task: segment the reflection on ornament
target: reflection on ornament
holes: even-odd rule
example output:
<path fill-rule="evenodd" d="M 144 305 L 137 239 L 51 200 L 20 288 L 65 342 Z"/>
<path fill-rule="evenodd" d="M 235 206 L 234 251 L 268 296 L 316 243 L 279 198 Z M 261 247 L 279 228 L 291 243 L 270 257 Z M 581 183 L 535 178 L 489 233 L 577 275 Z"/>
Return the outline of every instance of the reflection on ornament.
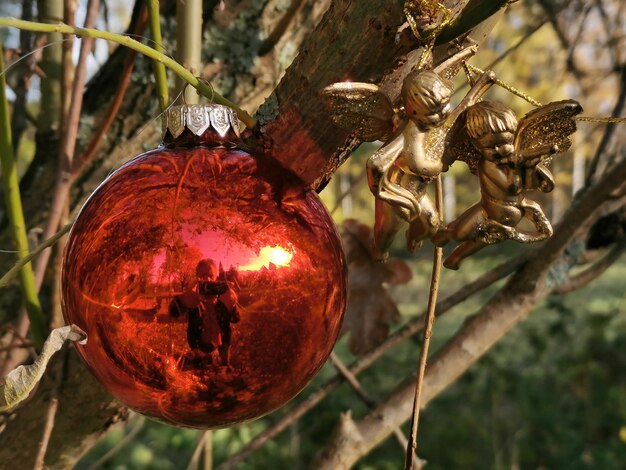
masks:
<path fill-rule="evenodd" d="M 180 107 L 170 114 L 165 146 L 134 158 L 110 176 L 86 202 L 73 228 L 65 252 L 62 289 L 65 321 L 77 324 L 89 334 L 88 344 L 77 348 L 95 375 L 111 393 L 137 411 L 173 424 L 202 428 L 219 427 L 255 418 L 276 409 L 297 394 L 323 365 L 331 351 L 339 331 L 346 298 L 345 262 L 335 227 L 316 194 L 271 159 L 252 156 L 236 147 L 238 140 L 229 109 L 214 106 Z"/>
<path fill-rule="evenodd" d="M 262 267 L 269 268 L 271 264 L 278 267 L 289 266 L 290 262 L 294 254 L 278 245 L 273 247 L 269 246 L 262 247 L 258 256 L 253 259 L 250 263 L 239 267 L 239 269 L 244 271 L 251 270 L 260 270 Z"/>

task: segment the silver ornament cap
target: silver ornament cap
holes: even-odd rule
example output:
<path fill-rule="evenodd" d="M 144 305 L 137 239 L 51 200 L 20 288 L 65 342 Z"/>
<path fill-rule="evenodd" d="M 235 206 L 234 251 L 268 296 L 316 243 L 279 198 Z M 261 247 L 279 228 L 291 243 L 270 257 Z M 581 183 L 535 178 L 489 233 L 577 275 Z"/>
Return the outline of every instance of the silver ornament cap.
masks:
<path fill-rule="evenodd" d="M 219 136 L 223 138 L 231 131 L 239 138 L 239 130 L 238 119 L 236 113 L 233 109 L 223 105 L 215 104 L 185 104 L 181 105 L 172 106 L 166 110 L 163 116 L 163 132 L 164 138 L 169 133 L 174 140 L 182 135 L 185 130 L 189 130 L 194 135 L 199 137 L 211 129 L 215 131 Z"/>

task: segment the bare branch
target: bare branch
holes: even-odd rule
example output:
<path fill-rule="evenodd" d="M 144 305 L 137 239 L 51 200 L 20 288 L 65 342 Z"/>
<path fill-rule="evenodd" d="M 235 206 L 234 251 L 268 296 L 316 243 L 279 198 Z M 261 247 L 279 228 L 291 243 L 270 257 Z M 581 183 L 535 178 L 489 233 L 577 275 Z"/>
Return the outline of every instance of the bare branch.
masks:
<path fill-rule="evenodd" d="M 602 203 L 611 197 L 611 192 L 620 187 L 626 175 L 626 151 L 618 162 L 595 185 L 582 191 L 564 216 L 553 237 L 536 250 L 528 260 L 497 294 L 475 315 L 469 319 L 461 329 L 434 357 L 427 372 L 424 388 L 424 405 L 453 382 L 518 323 L 526 318 L 536 305 L 551 292 L 545 280 L 550 268 L 577 233 L 580 226 L 587 222 Z M 413 382 L 409 381 L 402 385 L 379 407 L 358 421 L 352 423 L 354 432 L 350 435 L 342 435 L 342 441 L 332 441 L 315 464 L 315 469 L 347 469 L 389 436 L 392 430 L 410 417 L 413 398 Z"/>
<path fill-rule="evenodd" d="M 619 124 L 614 123 L 610 123 L 606 125 L 605 131 L 587 172 L 586 182 L 587 186 L 597 179 L 607 164 L 606 160 L 609 152 L 607 151 L 620 134 L 616 134 Z M 622 116 L 626 110 L 626 64 L 622 66 L 619 80 L 620 84 L 620 88 L 619 95 L 613 110 L 611 116 L 615 117 Z"/>
<path fill-rule="evenodd" d="M 580 273 L 572 277 L 565 283 L 552 290 L 552 293 L 556 295 L 564 295 L 584 287 L 599 277 L 619 259 L 626 249 L 626 239 L 620 239 L 615 245 L 607 254 Z"/>
<path fill-rule="evenodd" d="M 100 468 L 107 462 L 120 452 L 123 448 L 135 439 L 135 438 L 143 428 L 147 419 L 142 415 L 137 414 L 135 422 L 130 430 L 120 441 L 94 463 L 89 466 L 88 470 L 95 470 Z M 128 424 L 132 423 L 134 417 L 132 417 L 128 420 Z"/>
<path fill-rule="evenodd" d="M 35 470 L 40 470 L 44 469 L 44 464 L 45 456 L 53 429 L 58 407 L 58 399 L 56 394 L 50 400 L 44 428 L 44 433 L 40 442 L 38 451 L 34 467 Z"/>

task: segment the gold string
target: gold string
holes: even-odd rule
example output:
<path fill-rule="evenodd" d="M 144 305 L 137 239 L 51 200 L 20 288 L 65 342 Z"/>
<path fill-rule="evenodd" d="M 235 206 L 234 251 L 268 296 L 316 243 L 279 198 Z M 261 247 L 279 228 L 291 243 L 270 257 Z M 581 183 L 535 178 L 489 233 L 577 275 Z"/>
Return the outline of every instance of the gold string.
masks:
<path fill-rule="evenodd" d="M 600 123 L 626 123 L 626 118 L 622 117 L 599 117 L 581 116 L 573 118 L 577 121 L 589 122 Z"/>
<path fill-rule="evenodd" d="M 424 67 L 427 61 L 428 55 L 433 49 L 437 37 L 445 26 L 450 23 L 452 16 L 451 10 L 441 3 L 437 1 L 429 0 L 406 0 L 404 4 L 404 13 L 408 23 L 414 35 L 418 41 L 424 45 L 424 49 L 417 64 L 416 68 L 420 69 Z M 430 34 L 426 37 L 422 37 L 416 20 L 416 13 L 421 12 L 421 17 L 425 13 L 434 20 L 438 14 L 442 14 L 443 18 Z"/>
<path fill-rule="evenodd" d="M 578 116 L 573 118 L 574 120 L 583 122 L 602 123 L 626 123 L 626 117 L 602 117 L 582 116 Z M 537 107 L 543 106 L 542 104 L 525 93 L 509 84 L 500 80 L 496 79 L 496 84 L 510 92 L 518 96 Z M 470 70 L 475 73 L 484 73 L 484 71 L 479 68 L 466 63 L 464 65 Z"/>
<path fill-rule="evenodd" d="M 534 106 L 538 107 L 542 106 L 542 104 L 527 94 L 511 85 L 496 78 L 495 83 L 502 88 L 519 97 L 523 99 Z M 466 64 L 469 70 L 475 73 L 481 74 L 485 73 L 483 70 L 470 64 Z"/>

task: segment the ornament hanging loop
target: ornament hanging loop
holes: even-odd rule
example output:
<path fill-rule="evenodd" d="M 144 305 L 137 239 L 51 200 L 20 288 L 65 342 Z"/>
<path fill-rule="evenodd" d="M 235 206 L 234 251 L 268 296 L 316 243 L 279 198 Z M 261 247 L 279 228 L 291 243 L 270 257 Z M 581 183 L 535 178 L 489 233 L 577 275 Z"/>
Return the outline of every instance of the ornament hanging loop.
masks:
<path fill-rule="evenodd" d="M 210 81 L 200 76 L 196 76 L 197 80 L 202 83 L 206 85 L 211 91 L 211 97 L 206 99 L 209 99 L 209 103 L 214 103 L 215 94 L 215 90 L 213 86 Z M 192 86 L 188 83 L 186 83 L 182 91 L 182 99 L 184 105 L 188 105 L 186 98 L 186 91 L 189 86 Z M 197 89 L 196 92 L 199 96 L 202 96 Z"/>

